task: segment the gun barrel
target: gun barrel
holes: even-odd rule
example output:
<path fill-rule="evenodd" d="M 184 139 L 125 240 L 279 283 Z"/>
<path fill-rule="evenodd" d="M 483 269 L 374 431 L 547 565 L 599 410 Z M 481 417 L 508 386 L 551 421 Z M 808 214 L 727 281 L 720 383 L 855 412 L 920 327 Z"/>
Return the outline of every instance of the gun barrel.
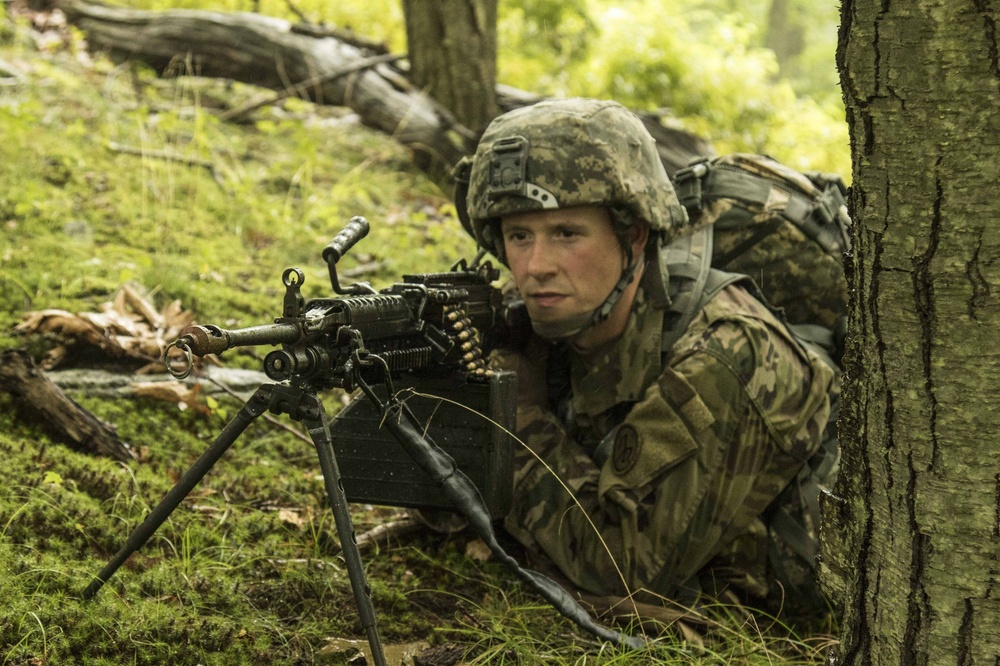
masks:
<path fill-rule="evenodd" d="M 294 323 L 276 323 L 231 330 L 224 329 L 214 326 L 190 326 L 181 331 L 179 341 L 196 355 L 201 356 L 212 353 L 219 353 L 236 346 L 273 345 L 293 343 L 302 338 L 302 331 L 299 325 Z"/>

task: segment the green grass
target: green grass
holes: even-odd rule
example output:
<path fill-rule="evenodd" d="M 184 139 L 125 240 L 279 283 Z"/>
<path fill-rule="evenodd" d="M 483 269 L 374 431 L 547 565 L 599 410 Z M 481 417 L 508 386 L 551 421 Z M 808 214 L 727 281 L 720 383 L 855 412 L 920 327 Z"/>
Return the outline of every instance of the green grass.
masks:
<path fill-rule="evenodd" d="M 16 337 L 11 330 L 26 311 L 58 307 L 75 312 L 97 311 L 126 281 L 142 286 L 160 306 L 177 298 L 203 322 L 232 327 L 269 322 L 281 307 L 281 271 L 291 265 L 306 271 L 305 296 L 327 295 L 329 285 L 319 252 L 351 215 L 366 215 L 373 232 L 344 259 L 343 267 L 378 266 L 365 278 L 382 287 L 403 273 L 441 270 L 474 248 L 450 212 L 447 196 L 411 166 L 407 153 L 386 137 L 341 120 L 339 111 L 290 100 L 280 108 L 262 109 L 248 125 L 220 124 L 209 110 L 217 105 L 237 105 L 257 92 L 244 86 L 183 77 L 159 81 L 147 72 L 87 58 L 78 45 L 38 48 L 30 31 L 0 14 L 0 60 L 19 70 L 20 82 L 0 94 L 0 275 L 0 348 L 26 347 L 40 353 L 52 340 Z M 183 472 L 205 450 L 224 423 L 219 412 L 181 411 L 175 403 L 73 396 L 141 452 L 140 461 L 126 465 L 73 451 L 17 416 L 8 397 L 0 395 L 0 459 L 4 460 L 0 510 L 0 664 L 344 664 L 347 658 L 328 647 L 334 638 L 364 639 L 312 447 L 264 420 L 255 423 L 144 547 L 127 562 L 91 602 L 81 600 L 82 589 Z M 363 556 L 384 641 L 456 642 L 468 650 L 470 663 L 638 664 L 653 661 L 653 654 L 623 654 L 583 634 L 491 562 L 479 563 L 465 556 L 465 537 L 417 537 Z M 799 641 L 722 614 L 702 649 L 668 637 L 654 649 L 659 663 L 820 663 L 825 655 L 817 643 Z M 359 532 L 393 515 L 392 511 L 355 508 L 354 521 Z M 259 356 L 230 352 L 227 363 L 259 368 Z M 219 406 L 233 415 L 238 405 L 227 398 Z M 211 163 L 213 169 L 157 156 Z"/>

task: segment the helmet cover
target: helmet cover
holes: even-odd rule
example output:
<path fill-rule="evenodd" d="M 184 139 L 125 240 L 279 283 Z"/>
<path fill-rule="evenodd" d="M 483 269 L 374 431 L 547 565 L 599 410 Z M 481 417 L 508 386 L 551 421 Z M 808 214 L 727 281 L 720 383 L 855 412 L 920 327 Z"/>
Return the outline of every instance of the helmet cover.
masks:
<path fill-rule="evenodd" d="M 616 102 L 585 99 L 566 99 L 545 101 L 500 115 L 490 124 L 481 139 L 472 161 L 466 199 L 455 203 L 461 209 L 464 203 L 477 242 L 498 256 L 502 256 L 500 239 L 494 238 L 496 223 L 503 216 L 532 211 L 587 205 L 607 206 L 625 210 L 648 223 L 661 245 L 670 241 L 687 222 L 687 214 L 679 202 L 657 152 L 655 141 L 635 114 Z"/>

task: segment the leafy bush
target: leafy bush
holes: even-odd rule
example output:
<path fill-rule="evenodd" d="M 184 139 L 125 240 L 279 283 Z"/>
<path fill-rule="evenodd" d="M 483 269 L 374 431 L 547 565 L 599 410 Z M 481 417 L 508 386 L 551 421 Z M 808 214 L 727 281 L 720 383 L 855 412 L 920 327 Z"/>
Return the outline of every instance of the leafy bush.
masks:
<path fill-rule="evenodd" d="M 503 13 L 499 26 L 502 48 L 499 60 L 501 78 L 510 84 L 547 95 L 609 97 L 637 109 L 663 112 L 666 121 L 710 139 L 720 153 L 739 151 L 766 153 L 796 168 L 825 170 L 849 175 L 849 145 L 843 109 L 833 73 L 833 45 L 828 37 L 811 43 L 803 69 L 811 73 L 821 72 L 829 88 L 798 94 L 790 81 L 781 77 L 773 52 L 761 46 L 760 25 L 746 7 L 738 13 L 725 2 L 673 0 L 655 2 L 643 0 L 621 3 L 579 0 L 554 11 L 546 2 L 509 8 Z M 828 12 L 817 15 L 816 34 L 837 24 Z M 817 62 L 820 47 L 828 63 Z"/>

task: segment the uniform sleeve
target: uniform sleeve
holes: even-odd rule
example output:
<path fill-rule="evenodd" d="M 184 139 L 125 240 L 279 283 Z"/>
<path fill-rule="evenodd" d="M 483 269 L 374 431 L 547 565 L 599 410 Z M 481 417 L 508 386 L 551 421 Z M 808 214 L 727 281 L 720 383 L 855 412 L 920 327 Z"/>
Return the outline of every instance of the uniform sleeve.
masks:
<path fill-rule="evenodd" d="M 600 466 L 573 440 L 553 414 L 536 405 L 522 405 L 518 412 L 518 431 L 527 448 L 517 452 L 513 508 L 506 521 L 507 529 L 528 547 L 543 552 L 578 586 L 593 592 L 622 594 L 642 588 L 671 596 L 734 539 L 742 535 L 799 470 L 818 445 L 828 412 L 826 393 L 827 376 L 818 376 L 809 358 L 780 332 L 764 321 L 750 318 L 722 321 L 706 327 L 692 351 L 666 369 L 621 424 L 610 433 L 607 459 Z"/>

